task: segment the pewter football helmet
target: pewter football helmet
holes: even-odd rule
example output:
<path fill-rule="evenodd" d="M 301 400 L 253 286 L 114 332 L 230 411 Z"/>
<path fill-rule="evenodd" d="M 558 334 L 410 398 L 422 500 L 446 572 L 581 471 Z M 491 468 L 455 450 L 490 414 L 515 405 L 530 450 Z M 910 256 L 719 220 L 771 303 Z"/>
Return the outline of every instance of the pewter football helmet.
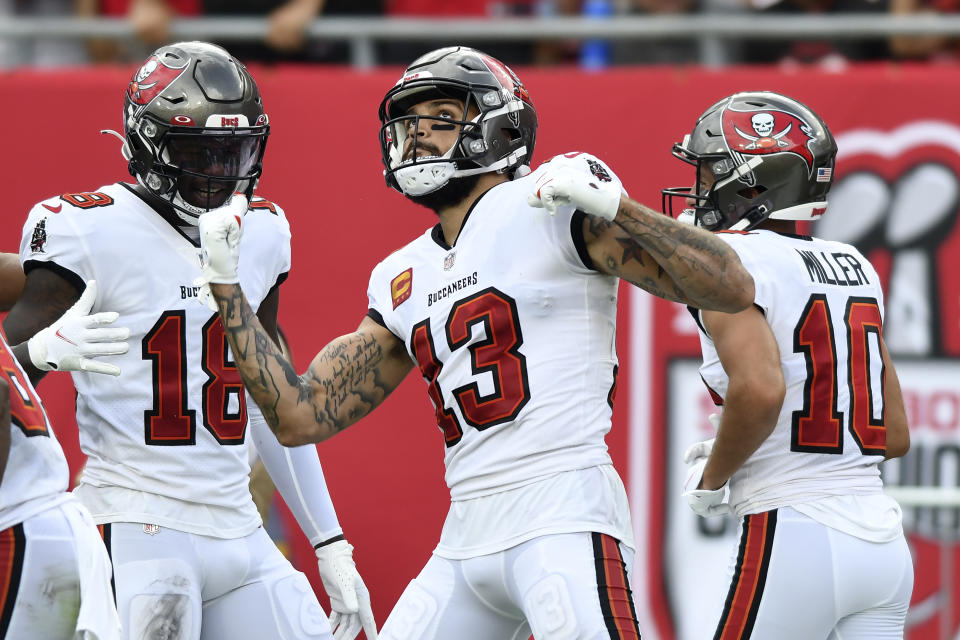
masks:
<path fill-rule="evenodd" d="M 538 121 L 529 93 L 514 72 L 501 62 L 479 51 L 465 47 L 446 47 L 427 53 L 413 62 L 393 88 L 386 94 L 379 108 L 381 149 L 387 185 L 410 196 L 426 195 L 443 187 L 450 179 L 490 172 L 508 172 L 529 164 L 535 144 Z M 417 157 L 416 135 L 406 150 L 411 130 L 416 131 L 422 120 L 433 120 L 435 127 L 459 126 L 459 135 L 455 145 L 441 156 Z M 463 119 L 455 120 L 413 115 L 407 112 L 416 103 L 437 98 L 454 98 L 465 103 Z M 471 107 L 477 111 L 474 117 L 467 117 Z"/>
<path fill-rule="evenodd" d="M 262 159 L 269 131 L 269 125 L 256 84 L 245 67 L 222 48 L 204 42 L 182 42 L 158 48 L 141 66 L 127 87 L 124 108 L 124 156 L 129 162 L 129 171 L 147 191 L 169 202 L 183 220 L 194 225 L 202 213 L 221 206 L 237 191 L 251 197 L 262 170 Z"/>
<path fill-rule="evenodd" d="M 711 229 L 748 230 L 767 219 L 792 220 L 814 220 L 826 211 L 828 193 L 833 181 L 833 168 L 838 145 L 820 116 L 798 101 L 775 92 L 738 92 L 714 104 L 700 116 L 691 134 L 672 148 L 673 155 L 697 167 L 697 194 L 688 187 L 663 189 L 665 213 L 671 213 L 673 197 L 695 201 L 693 216 L 696 225 Z M 705 172 L 714 181 L 708 188 L 699 193 Z"/>

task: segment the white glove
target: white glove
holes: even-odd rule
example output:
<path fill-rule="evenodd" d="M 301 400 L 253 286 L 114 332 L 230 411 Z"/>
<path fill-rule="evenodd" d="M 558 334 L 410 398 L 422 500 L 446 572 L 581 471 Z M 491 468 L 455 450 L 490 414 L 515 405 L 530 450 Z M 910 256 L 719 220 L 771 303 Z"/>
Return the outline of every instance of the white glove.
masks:
<path fill-rule="evenodd" d="M 705 458 L 709 457 L 716 439 L 715 437 L 710 439 L 696 443 L 687 448 L 684 454 L 684 463 L 689 464 L 696 462 L 701 458 Z M 708 419 L 715 431 L 719 430 L 721 423 L 721 414 L 709 414 Z"/>
<path fill-rule="evenodd" d="M 528 196 L 528 204 L 533 207 L 543 207 L 552 215 L 556 213 L 558 207 L 571 204 L 581 211 L 611 221 L 615 218 L 618 211 L 621 197 L 621 188 L 618 182 L 601 180 L 594 175 L 567 165 L 551 167 L 549 163 L 535 184 L 534 189 Z"/>
<path fill-rule="evenodd" d="M 331 604 L 330 624 L 335 640 L 354 639 L 362 628 L 368 640 L 376 640 L 378 636 L 376 624 L 372 611 L 369 592 L 357 570 L 352 556 L 353 546 L 344 540 L 337 540 L 316 549 L 320 577 Z"/>
<path fill-rule="evenodd" d="M 39 332 L 28 340 L 28 351 L 32 364 L 40 370 L 84 371 L 119 376 L 122 371 L 116 365 L 90 360 L 91 357 L 125 354 L 129 349 L 128 339 L 130 332 L 128 328 L 105 328 L 101 326 L 114 323 L 120 315 L 115 312 L 104 312 L 88 315 L 97 297 L 97 284 L 91 279 L 77 302 L 52 324 Z"/>
<path fill-rule="evenodd" d="M 711 439 L 695 443 L 686 449 L 683 460 L 685 464 L 690 464 L 698 462 L 702 459 L 708 458 L 711 452 L 716 439 L 717 438 L 711 438 Z"/>
<path fill-rule="evenodd" d="M 684 483 L 683 494 L 692 510 L 703 517 L 726 514 L 730 512 L 728 501 L 729 493 L 727 484 L 715 490 L 698 489 L 706 464 L 715 442 L 716 438 L 694 443 L 684 453 L 684 463 L 691 465 Z M 711 414 L 708 418 L 715 429 L 719 429 L 721 419 L 719 414 Z"/>
<path fill-rule="evenodd" d="M 216 311 L 217 307 L 209 288 L 209 283 L 220 283 L 231 284 L 239 282 L 237 270 L 239 258 L 239 245 L 241 234 L 241 221 L 247 210 L 247 199 L 242 195 L 236 193 L 226 205 L 203 214 L 199 218 L 199 226 L 201 246 L 201 276 L 194 280 L 194 285 L 199 287 L 198 298 L 200 302 L 207 305 L 211 310 Z"/>

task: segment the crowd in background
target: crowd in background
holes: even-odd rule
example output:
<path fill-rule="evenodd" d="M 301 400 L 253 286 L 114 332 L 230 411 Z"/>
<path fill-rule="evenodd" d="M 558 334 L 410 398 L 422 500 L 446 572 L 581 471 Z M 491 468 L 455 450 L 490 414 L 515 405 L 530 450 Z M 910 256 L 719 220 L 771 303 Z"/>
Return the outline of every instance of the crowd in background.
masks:
<path fill-rule="evenodd" d="M 760 14 L 796 15 L 801 14 L 862 13 L 882 14 L 947 13 L 960 11 L 960 0 L 456 0 L 198 0 L 0 0 L 0 15 L 67 15 L 129 19 L 136 39 L 75 41 L 62 38 L 41 38 L 16 42 L 0 40 L 0 69 L 21 66 L 51 67 L 90 62 L 127 62 L 138 60 L 161 43 L 170 41 L 171 21 L 178 17 L 221 16 L 256 16 L 269 18 L 268 34 L 262 42 L 222 43 L 241 60 L 263 62 L 301 62 L 346 63 L 350 58 L 348 43 L 305 38 L 305 26 L 313 20 L 327 16 L 436 17 L 477 17 L 586 15 L 609 19 L 630 15 L 724 14 L 744 16 L 744 30 L 749 30 L 749 16 Z M 960 51 L 956 39 L 933 36 L 899 36 L 888 38 L 810 41 L 747 39 L 725 43 L 724 59 L 728 62 L 752 64 L 807 64 L 842 65 L 847 62 L 895 59 L 907 60 L 954 61 Z M 670 63 L 695 63 L 702 60 L 694 38 L 687 39 L 643 40 L 617 40 L 610 42 L 546 41 L 525 43 L 467 42 L 513 65 L 581 63 L 586 66 Z M 383 64 L 404 64 L 431 47 L 431 43 L 416 42 L 406 43 L 381 42 L 376 45 L 376 62 Z"/>

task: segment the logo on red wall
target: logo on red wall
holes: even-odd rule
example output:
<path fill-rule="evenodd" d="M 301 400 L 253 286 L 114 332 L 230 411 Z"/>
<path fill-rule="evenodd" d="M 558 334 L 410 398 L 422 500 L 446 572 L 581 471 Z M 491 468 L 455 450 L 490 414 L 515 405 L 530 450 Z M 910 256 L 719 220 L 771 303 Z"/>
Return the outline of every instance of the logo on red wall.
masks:
<path fill-rule="evenodd" d="M 179 67 L 171 66 L 154 55 L 149 58 L 136 73 L 127 88 L 127 96 L 134 103 L 140 105 L 146 105 L 182 74 L 188 63 L 184 60 Z"/>
<path fill-rule="evenodd" d="M 793 153 L 803 158 L 808 165 L 808 173 L 812 171 L 813 157 L 808 145 L 814 138 L 811 128 L 797 116 L 787 112 L 768 109 L 744 112 L 727 108 L 723 113 L 722 122 L 724 137 L 731 151 L 749 155 L 762 155 L 778 153 Z"/>
<path fill-rule="evenodd" d="M 960 127 L 949 121 L 921 120 L 904 123 L 894 129 L 858 128 L 838 133 L 838 180 L 831 189 L 827 213 L 813 225 L 813 235 L 854 243 L 876 268 L 885 292 L 884 340 L 898 367 L 911 433 L 911 448 L 904 457 L 887 461 L 882 468 L 886 487 L 956 487 L 957 440 L 960 435 L 960 397 L 956 382 L 960 377 L 960 323 L 956 322 L 960 298 Z M 943 637 L 945 627 L 953 638 L 960 628 L 955 612 L 960 611 L 960 591 L 941 574 L 945 562 L 960 568 L 960 510 L 951 506 L 932 507 L 903 504 L 903 523 L 914 557 L 915 581 L 906 638 L 914 640 Z"/>
<path fill-rule="evenodd" d="M 839 175 L 830 192 L 828 211 L 812 228 L 814 235 L 855 244 L 877 269 L 885 290 L 884 338 L 893 356 L 940 357 L 960 357 L 960 323 L 956 322 L 960 287 L 960 128 L 951 122 L 926 120 L 906 123 L 893 130 L 853 129 L 837 134 Z"/>

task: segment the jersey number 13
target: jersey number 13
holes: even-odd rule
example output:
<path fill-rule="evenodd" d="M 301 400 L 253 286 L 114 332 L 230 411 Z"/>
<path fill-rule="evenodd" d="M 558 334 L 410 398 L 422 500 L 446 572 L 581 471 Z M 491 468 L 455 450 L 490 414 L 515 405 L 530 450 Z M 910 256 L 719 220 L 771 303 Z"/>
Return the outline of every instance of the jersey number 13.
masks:
<path fill-rule="evenodd" d="M 451 352 L 464 347 L 470 342 L 473 325 L 482 325 L 486 338 L 468 345 L 473 375 L 491 374 L 494 391 L 490 394 L 483 396 L 476 381 L 462 386 L 451 391 L 465 421 L 478 430 L 514 420 L 530 398 L 526 359 L 519 349 L 523 342 L 515 300 L 497 289 L 491 287 L 454 303 L 444 327 L 447 346 Z M 451 447 L 460 441 L 463 431 L 456 413 L 445 407 L 443 394 L 438 383 L 438 378 L 444 365 L 437 357 L 429 317 L 413 326 L 411 337 L 411 346 L 422 375 L 428 383 L 428 393 L 435 407 L 438 424 L 444 434 L 446 446 Z"/>

